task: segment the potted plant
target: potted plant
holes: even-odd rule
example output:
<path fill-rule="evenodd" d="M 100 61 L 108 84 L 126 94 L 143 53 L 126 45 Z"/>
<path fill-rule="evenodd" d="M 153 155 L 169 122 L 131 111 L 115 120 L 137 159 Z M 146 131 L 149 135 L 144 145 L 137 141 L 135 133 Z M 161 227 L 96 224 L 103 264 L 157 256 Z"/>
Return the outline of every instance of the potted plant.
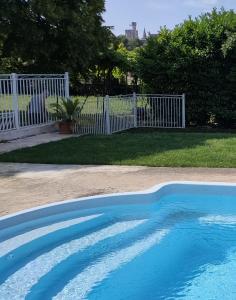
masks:
<path fill-rule="evenodd" d="M 76 121 L 77 119 L 81 109 L 79 105 L 79 99 L 62 98 L 59 103 L 55 103 L 51 104 L 51 106 L 56 116 L 59 121 L 59 132 L 62 134 L 71 134 L 73 131 L 73 125 Z"/>

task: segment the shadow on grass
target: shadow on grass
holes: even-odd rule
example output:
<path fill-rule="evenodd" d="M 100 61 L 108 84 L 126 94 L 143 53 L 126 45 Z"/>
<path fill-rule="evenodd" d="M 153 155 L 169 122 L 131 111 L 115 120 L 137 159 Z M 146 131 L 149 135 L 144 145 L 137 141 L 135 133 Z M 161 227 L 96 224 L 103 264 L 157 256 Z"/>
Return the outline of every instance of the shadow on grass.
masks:
<path fill-rule="evenodd" d="M 148 130 L 142 131 L 137 131 L 127 132 L 110 136 L 87 136 L 76 138 L 72 138 L 60 141 L 23 149 L 0 155 L 0 162 L 9 162 L 57 164 L 111 165 L 143 165 L 147 166 L 180 167 L 236 167 L 236 137 L 234 134 L 222 133 L 208 133 L 184 132 L 158 131 Z"/>

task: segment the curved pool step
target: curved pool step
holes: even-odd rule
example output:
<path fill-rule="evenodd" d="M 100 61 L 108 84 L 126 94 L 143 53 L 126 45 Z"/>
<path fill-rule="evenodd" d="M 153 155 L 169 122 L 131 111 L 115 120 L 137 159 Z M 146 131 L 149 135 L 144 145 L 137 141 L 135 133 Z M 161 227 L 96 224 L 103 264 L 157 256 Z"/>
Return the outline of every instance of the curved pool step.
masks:
<path fill-rule="evenodd" d="M 32 286 L 37 283 L 39 279 L 50 271 L 54 267 L 59 263 L 74 253 L 84 250 L 88 247 L 94 245 L 98 242 L 113 236 L 118 235 L 139 225 L 147 220 L 135 220 L 133 221 L 119 222 L 105 228 L 99 231 L 94 232 L 81 238 L 73 240 L 69 243 L 66 243 L 60 246 L 55 248 L 49 252 L 37 257 L 36 259 L 31 261 L 23 267 L 10 276 L 0 287 L 0 299 L 24 299 Z"/>
<path fill-rule="evenodd" d="M 126 248 L 113 252 L 109 254 L 100 261 L 86 268 L 83 272 L 79 274 L 64 287 L 53 299 L 57 300 L 62 299 L 72 300 L 75 299 L 79 300 L 86 299 L 87 294 L 90 292 L 95 285 L 101 282 L 113 271 L 125 264 L 131 261 L 136 257 L 140 255 L 148 250 L 153 246 L 160 242 L 163 237 L 169 233 L 169 229 L 161 229 L 163 230 L 158 230 L 154 233 L 138 241 L 132 245 Z"/>
<path fill-rule="evenodd" d="M 168 214 L 161 218 L 159 218 L 155 213 L 152 218 L 140 226 L 109 239 L 109 240 L 99 242 L 95 247 L 90 247 L 83 252 L 79 252 L 72 255 L 58 264 L 48 273 L 40 279 L 35 286 L 33 286 L 31 291 L 27 298 L 28 299 L 46 299 L 47 295 L 51 295 L 48 299 L 60 291 L 61 287 L 66 285 L 71 280 L 86 268 L 88 265 L 93 264 L 102 259 L 111 252 L 117 251 L 123 248 L 129 247 L 143 237 L 152 234 L 156 231 L 171 227 L 181 221 L 184 221 L 190 217 L 188 213 L 187 215 L 180 213 L 181 217 L 177 217 L 176 214 Z"/>
<path fill-rule="evenodd" d="M 159 230 L 162 230 L 155 220 L 149 220 L 135 227 L 125 231 L 122 233 L 106 239 L 99 242 L 96 245 L 89 247 L 84 251 L 80 251 L 70 256 L 57 265 L 48 273 L 44 276 L 31 288 L 31 292 L 28 294 L 27 299 L 50 299 L 59 292 L 63 287 L 67 285 L 69 281 L 85 270 L 89 265 L 94 265 L 99 261 L 104 259 L 109 253 L 119 251 L 124 248 L 131 246 L 141 239 L 145 236 L 149 236 Z"/>
<path fill-rule="evenodd" d="M 71 226 L 76 225 L 81 223 L 98 217 L 102 215 L 100 214 L 76 218 L 56 223 L 42 227 L 38 228 L 16 236 L 6 240 L 0 243 L 0 257 L 1 257 L 14 250 L 20 247 L 21 246 L 41 237 L 49 234 L 61 229 L 65 229 Z"/>
<path fill-rule="evenodd" d="M 68 227 L 58 230 L 52 232 L 40 237 L 33 240 L 17 248 L 4 256 L 0 257 L 0 284 L 6 280 L 6 278 L 21 268 L 29 262 L 35 259 L 39 256 L 50 251 L 56 247 L 69 242 L 75 239 L 81 238 L 97 230 L 102 229 L 114 223 L 114 221 L 110 217 L 106 217 L 101 215 Z"/>

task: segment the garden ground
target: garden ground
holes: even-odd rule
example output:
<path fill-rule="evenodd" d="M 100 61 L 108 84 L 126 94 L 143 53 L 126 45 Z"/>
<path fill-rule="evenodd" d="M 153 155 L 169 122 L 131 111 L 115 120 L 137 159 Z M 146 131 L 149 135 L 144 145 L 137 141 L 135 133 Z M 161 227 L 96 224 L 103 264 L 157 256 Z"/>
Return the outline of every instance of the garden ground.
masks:
<path fill-rule="evenodd" d="M 0 155 L 0 162 L 7 162 L 37 163 L 52 164 L 72 164 L 95 165 L 124 165 L 141 166 L 164 167 L 204 167 L 227 168 L 236 168 L 236 134 L 224 132 L 193 132 L 186 130 L 175 131 L 140 129 L 109 136 L 87 136 L 77 137 L 41 145 L 29 148 L 18 150 Z"/>
<path fill-rule="evenodd" d="M 67 165 L 48 165 L 0 163 L 0 215 L 4 215 L 10 213 L 40 205 L 85 196 L 108 193 L 135 191 L 146 189 L 163 182 L 174 181 L 198 181 L 229 182 L 236 183 L 236 168 L 227 169 L 187 168 L 158 168 L 127 166 L 89 166 Z"/>
<path fill-rule="evenodd" d="M 174 181 L 204 181 L 236 183 L 236 136 L 234 132 L 230 133 L 224 132 L 218 133 L 182 131 L 132 130 L 134 131 L 108 136 L 92 136 L 77 137 L 14 151 L 0 155 L 0 202 L 0 216 L 43 204 L 85 196 L 108 193 L 123 192 L 143 190 L 163 182 Z"/>

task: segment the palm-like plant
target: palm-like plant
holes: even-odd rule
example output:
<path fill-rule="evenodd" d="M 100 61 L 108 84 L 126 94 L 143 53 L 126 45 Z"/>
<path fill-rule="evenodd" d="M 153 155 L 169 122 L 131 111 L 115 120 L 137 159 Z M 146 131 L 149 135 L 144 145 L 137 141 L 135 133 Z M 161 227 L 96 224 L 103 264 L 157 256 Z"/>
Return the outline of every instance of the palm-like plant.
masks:
<path fill-rule="evenodd" d="M 58 119 L 62 121 L 63 122 L 71 122 L 76 121 L 81 110 L 79 98 L 74 99 L 66 98 L 62 98 L 59 103 L 55 103 L 51 104 L 51 107 L 53 110 Z"/>

